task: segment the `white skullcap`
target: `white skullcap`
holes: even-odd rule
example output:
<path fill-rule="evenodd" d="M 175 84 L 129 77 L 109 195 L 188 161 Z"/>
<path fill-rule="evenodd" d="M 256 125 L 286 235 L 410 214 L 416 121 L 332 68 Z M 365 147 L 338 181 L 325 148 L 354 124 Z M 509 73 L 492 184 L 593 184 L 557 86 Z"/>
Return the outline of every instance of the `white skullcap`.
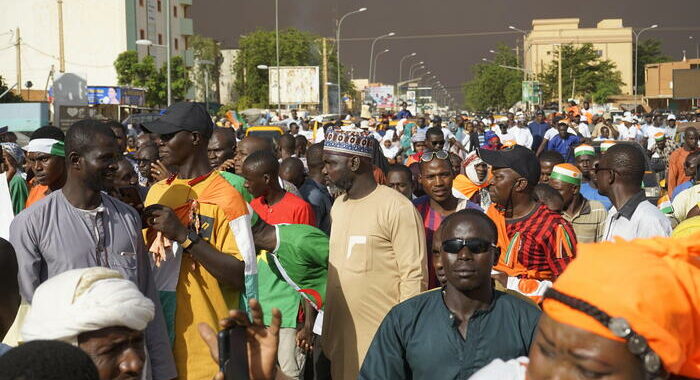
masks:
<path fill-rule="evenodd" d="M 674 114 L 670 114 L 667 116 L 667 120 L 676 120 L 676 116 Z"/>
<path fill-rule="evenodd" d="M 139 331 L 144 330 L 149 322 L 154 318 L 155 310 L 153 302 L 142 294 L 134 283 L 123 278 L 119 272 L 101 266 L 67 271 L 51 278 L 39 286 L 34 293 L 30 310 L 27 315 L 20 333 L 24 341 L 43 340 L 58 340 L 76 345 L 78 334 L 116 326 L 125 327 Z"/>

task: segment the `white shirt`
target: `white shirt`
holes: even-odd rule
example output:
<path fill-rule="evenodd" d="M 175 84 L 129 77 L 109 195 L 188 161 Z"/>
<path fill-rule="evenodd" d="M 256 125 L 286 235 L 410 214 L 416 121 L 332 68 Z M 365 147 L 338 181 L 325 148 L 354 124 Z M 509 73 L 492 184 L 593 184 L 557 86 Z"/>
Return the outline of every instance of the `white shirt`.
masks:
<path fill-rule="evenodd" d="M 604 228 L 604 240 L 609 241 L 613 241 L 617 237 L 629 240 L 637 238 L 662 237 L 670 236 L 672 229 L 670 220 L 654 205 L 647 201 L 643 191 L 641 191 L 629 200 L 619 211 L 613 206 L 609 211 Z"/>
<path fill-rule="evenodd" d="M 493 129 L 493 130 L 499 138 L 502 145 L 508 141 L 512 141 L 517 143 L 517 141 L 515 135 L 511 134 L 509 129 L 505 132 L 507 133 L 502 133 L 500 127 L 497 127 Z"/>
<path fill-rule="evenodd" d="M 637 137 L 637 133 L 641 133 L 638 127 L 634 124 L 629 127 L 628 127 L 623 123 L 622 123 L 617 126 L 619 134 L 619 140 L 630 141 L 628 140 L 633 140 Z"/>
<path fill-rule="evenodd" d="M 646 130 L 646 137 L 648 138 L 647 145 L 647 149 L 649 150 L 653 149 L 654 146 L 656 142 L 655 141 L 654 135 L 658 133 L 664 133 L 664 135 L 666 131 L 665 128 L 660 127 L 656 127 L 652 125 L 649 125 Z"/>
<path fill-rule="evenodd" d="M 529 149 L 532 149 L 533 138 L 529 128 L 525 127 L 519 127 L 515 126 L 508 129 L 508 134 L 513 135 L 517 144 L 525 147 Z"/>
<path fill-rule="evenodd" d="M 449 128 L 445 127 L 441 128 L 445 141 L 445 145 L 444 150 L 449 152 L 450 148 L 450 142 L 452 139 L 456 139 L 454 134 L 451 132 Z"/>
<path fill-rule="evenodd" d="M 545 132 L 544 139 L 549 140 L 550 140 L 555 136 L 558 134 L 558 130 L 556 128 L 552 127 Z M 568 133 L 575 135 L 577 135 L 577 132 L 573 129 L 570 126 L 567 130 Z"/>
<path fill-rule="evenodd" d="M 672 202 L 673 212 L 676 218 L 680 222 L 686 219 L 688 212 L 700 202 L 700 185 L 696 185 L 676 195 Z"/>
<path fill-rule="evenodd" d="M 578 130 L 582 137 L 583 136 L 585 138 L 590 138 L 591 136 L 591 132 L 588 124 L 586 123 L 581 122 L 578 127 Z"/>

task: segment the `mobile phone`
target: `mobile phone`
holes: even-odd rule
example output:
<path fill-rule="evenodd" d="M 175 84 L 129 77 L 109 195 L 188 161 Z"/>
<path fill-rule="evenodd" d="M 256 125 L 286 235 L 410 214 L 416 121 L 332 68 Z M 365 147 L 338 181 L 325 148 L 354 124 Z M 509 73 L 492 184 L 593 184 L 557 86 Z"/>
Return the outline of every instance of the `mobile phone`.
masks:
<path fill-rule="evenodd" d="M 246 341 L 246 331 L 244 326 L 233 326 L 219 332 L 217 336 L 219 355 L 219 368 L 224 374 L 225 380 L 237 380 L 241 379 L 248 380 L 248 363 Z"/>

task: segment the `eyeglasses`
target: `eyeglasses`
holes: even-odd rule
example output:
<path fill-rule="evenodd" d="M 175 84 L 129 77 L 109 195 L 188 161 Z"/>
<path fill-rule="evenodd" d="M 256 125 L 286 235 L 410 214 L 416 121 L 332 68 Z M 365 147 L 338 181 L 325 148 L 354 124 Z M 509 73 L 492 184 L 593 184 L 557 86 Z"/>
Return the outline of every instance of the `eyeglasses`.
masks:
<path fill-rule="evenodd" d="M 427 162 L 432 161 L 433 157 L 437 158 L 441 160 L 446 160 L 449 156 L 448 152 L 447 152 L 443 150 L 436 150 L 438 151 L 434 151 L 424 152 L 421 156 L 421 161 Z"/>
<path fill-rule="evenodd" d="M 470 252 L 474 254 L 482 253 L 487 252 L 491 247 L 496 248 L 497 246 L 493 243 L 483 239 L 477 238 L 463 239 L 457 238 L 443 241 L 442 246 L 443 251 L 448 253 L 455 254 L 459 253 L 466 246 Z"/>

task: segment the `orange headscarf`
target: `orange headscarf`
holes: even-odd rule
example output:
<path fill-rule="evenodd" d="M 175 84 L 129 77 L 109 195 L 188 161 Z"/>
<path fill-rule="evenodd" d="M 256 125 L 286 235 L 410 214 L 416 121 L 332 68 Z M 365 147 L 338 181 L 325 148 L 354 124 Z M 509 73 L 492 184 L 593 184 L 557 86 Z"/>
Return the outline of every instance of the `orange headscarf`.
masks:
<path fill-rule="evenodd" d="M 666 370 L 673 374 L 700 379 L 700 314 L 698 308 L 700 298 L 700 233 L 683 239 L 660 238 L 578 245 L 578 256 L 554 284 L 554 288 L 562 293 L 582 300 L 600 309 L 612 317 L 624 318 L 636 332 L 647 340 L 651 349 L 660 357 Z M 552 299 L 544 299 L 544 309 L 548 316 L 561 323 L 577 327 L 612 340 L 621 341 L 606 326 L 584 313 Z"/>

